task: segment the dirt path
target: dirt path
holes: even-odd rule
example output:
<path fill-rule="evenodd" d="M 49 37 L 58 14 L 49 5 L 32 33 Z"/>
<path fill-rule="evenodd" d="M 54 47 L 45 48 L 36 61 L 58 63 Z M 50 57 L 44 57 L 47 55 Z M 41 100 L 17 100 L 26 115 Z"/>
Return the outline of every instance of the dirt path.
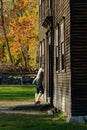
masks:
<path fill-rule="evenodd" d="M 30 102 L 26 101 L 28 102 L 22 101 L 6 101 L 8 102 L 4 101 L 0 101 L 0 113 L 11 114 L 25 114 L 29 115 L 27 114 L 31 115 L 29 114 L 34 115 L 43 115 L 47 113 L 47 111 L 41 111 L 37 108 L 39 107 L 43 107 L 44 105 L 45 104 L 40 104 L 40 106 L 34 104 L 34 102 Z M 14 110 L 12 108 L 16 106 L 17 106 L 20 108 L 20 110 L 16 110 L 18 109 Z M 22 107 L 26 108 L 25 109 L 21 109 Z M 32 107 L 33 105 L 33 109 L 31 109 Z"/>
<path fill-rule="evenodd" d="M 24 104 L 28 104 L 33 102 L 27 101 L 0 101 L 0 106 L 3 107 L 10 107 L 21 104 L 21 105 Z"/>

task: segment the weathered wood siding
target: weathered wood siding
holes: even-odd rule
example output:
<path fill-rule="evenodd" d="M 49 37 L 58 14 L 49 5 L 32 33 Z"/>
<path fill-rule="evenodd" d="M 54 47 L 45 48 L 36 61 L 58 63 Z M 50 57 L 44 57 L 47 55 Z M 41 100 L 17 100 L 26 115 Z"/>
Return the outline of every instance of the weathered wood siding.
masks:
<path fill-rule="evenodd" d="M 45 44 L 45 58 L 44 56 L 45 60 L 45 66 L 44 81 L 44 85 L 45 91 L 44 96 L 46 101 L 48 101 L 48 98 L 50 94 L 49 90 L 50 92 L 50 86 L 49 82 L 50 78 L 49 75 L 50 69 L 49 65 L 50 67 L 50 61 L 49 56 L 50 58 L 49 49 L 49 43 L 47 41 L 47 33 L 50 29 L 50 25 L 47 25 L 51 23 L 48 22 L 47 24 L 47 21 L 50 21 L 46 19 L 50 19 L 51 13 L 47 13 L 46 13 L 49 8 L 48 7 L 48 1 L 46 0 L 42 0 L 42 3 L 39 7 L 39 19 L 40 17 L 39 22 L 39 26 L 40 24 L 39 31 L 39 38 L 40 42 L 42 42 L 44 38 Z M 51 12 L 51 10 L 49 11 Z M 52 76 L 51 78 L 53 78 Z M 52 3 L 51 4 L 52 6 Z"/>
<path fill-rule="evenodd" d="M 47 60 L 48 58 L 46 59 L 46 53 L 47 53 L 46 36 L 45 33 L 46 33 L 46 29 L 42 26 L 42 18 L 43 18 L 43 15 L 42 15 L 42 4 L 39 6 L 39 40 L 41 42 L 43 41 L 43 38 L 45 40 L 45 57 L 44 58 L 45 58 L 45 66 L 46 66 L 47 63 Z M 47 86 L 47 82 L 46 82 L 46 76 L 44 76 L 44 87 L 45 87 L 45 93 L 44 96 L 45 96 L 45 100 L 46 100 L 46 96 L 48 95 L 46 93 L 47 93 L 48 88 L 45 87 L 45 86 Z M 48 69 L 48 67 L 45 67 L 45 74 Z M 47 57 L 49 57 L 47 56 Z M 47 80 L 48 80 L 48 79 Z"/>
<path fill-rule="evenodd" d="M 44 79 L 45 89 L 45 98 L 49 97 L 49 89 L 53 89 L 51 94 L 50 92 L 50 96 L 52 97 L 53 101 L 53 105 L 59 109 L 60 110 L 67 113 L 70 116 L 87 115 L 87 0 L 52 0 L 52 9 L 53 21 L 53 25 L 48 22 L 48 16 L 44 17 L 43 22 L 43 26 L 45 27 L 42 27 L 42 21 L 41 23 L 42 17 L 43 15 L 40 16 L 41 20 L 40 21 L 40 28 L 39 32 L 40 40 L 41 41 L 45 40 L 45 75 Z M 65 25 L 65 38 L 64 42 L 65 46 L 65 70 L 63 71 L 61 70 L 62 66 L 61 58 L 61 49 L 60 38 L 59 41 L 59 69 L 57 73 L 56 68 L 56 51 L 55 32 L 55 28 L 58 23 L 60 29 L 60 25 L 61 21 L 64 17 Z M 52 47 L 54 50 L 54 54 L 53 57 L 50 51 L 49 46 L 49 45 L 47 41 L 47 35 L 46 35 L 49 30 L 53 31 L 52 29 L 53 27 L 54 31 L 52 34 L 51 32 L 52 42 Z M 54 82 L 53 83 L 50 88 L 50 82 L 52 79 L 52 77 Z M 50 30 L 50 24 L 52 28 Z M 59 32 L 59 38 L 60 36 L 60 31 Z M 52 68 L 53 66 L 53 70 L 51 73 Z M 50 71 L 50 67 L 51 65 L 51 69 Z M 53 60 L 54 57 L 54 62 Z"/>
<path fill-rule="evenodd" d="M 72 98 L 72 106 L 71 111 L 72 109 L 72 115 L 78 116 L 79 115 L 87 115 L 87 0 L 71 0 L 71 48 L 72 70 L 72 92 L 71 90 Z"/>
<path fill-rule="evenodd" d="M 68 0 L 55 0 L 55 8 L 54 13 L 55 11 L 54 16 L 54 28 L 58 23 L 60 26 L 60 23 L 63 17 L 65 17 L 65 42 L 64 40 L 65 46 L 65 70 L 66 71 L 62 72 L 61 67 L 61 46 L 59 41 L 59 72 L 56 71 L 56 48 L 55 37 L 54 40 L 54 106 L 61 110 L 61 111 L 66 112 L 69 116 L 71 113 L 71 85 L 71 71 L 70 54 L 70 1 Z"/>

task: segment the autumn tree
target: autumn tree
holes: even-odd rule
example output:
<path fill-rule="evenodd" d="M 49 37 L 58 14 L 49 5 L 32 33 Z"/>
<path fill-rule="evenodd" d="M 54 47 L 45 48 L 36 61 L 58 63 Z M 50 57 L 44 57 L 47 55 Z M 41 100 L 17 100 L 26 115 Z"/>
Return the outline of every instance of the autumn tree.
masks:
<path fill-rule="evenodd" d="M 5 44 L 7 51 L 8 56 L 10 64 L 14 63 L 12 61 L 12 59 L 11 54 L 8 41 L 7 35 L 6 26 L 8 22 L 7 15 L 7 10 L 3 5 L 3 0 L 0 0 L 1 10 L 0 14 L 1 12 L 1 24 L 3 32 L 4 40 L 5 40 Z"/>
<path fill-rule="evenodd" d="M 8 6 L 6 3 L 6 7 L 10 10 L 7 10 L 9 14 L 8 16 L 7 14 L 7 18 L 4 19 L 4 14 L 2 18 L 2 20 L 5 19 L 2 22 L 4 26 L 1 27 L 3 27 L 4 36 L 6 38 L 4 38 L 7 45 L 6 48 L 8 45 L 8 51 L 10 62 L 13 62 L 14 65 L 19 66 L 25 66 L 23 67 L 28 68 L 29 66 L 33 67 L 38 66 L 37 62 L 36 61 L 36 57 L 38 49 L 38 0 L 11 0 L 8 2 Z M 2 45 L 1 48 L 3 48 L 3 44 L 4 42 L 5 41 L 1 40 Z M 3 56 L 3 52 L 6 52 L 3 50 L 1 58 Z M 3 9 L 1 10 L 3 11 Z M 3 14 L 3 12 L 1 13 Z M 5 28 L 5 31 L 4 29 Z"/>
<path fill-rule="evenodd" d="M 16 64 L 17 64 L 21 63 L 26 69 L 30 64 L 31 62 L 31 66 L 32 66 L 32 62 L 29 61 L 31 61 L 32 57 L 31 55 L 33 54 L 29 53 L 34 48 L 36 49 L 34 50 L 33 51 L 34 55 L 36 50 L 37 50 L 38 40 L 38 4 L 37 0 L 36 1 L 32 0 L 32 2 L 28 0 L 14 0 L 14 5 L 12 11 L 11 9 L 11 13 L 12 19 L 10 25 L 10 33 L 8 35 L 9 39 L 11 37 L 13 37 L 13 43 L 11 40 L 11 51 L 13 54 L 13 50 L 14 48 L 14 53 L 18 55 L 19 55 L 20 58 L 17 61 L 16 59 Z M 33 58 L 33 63 L 34 61 L 34 56 Z M 18 56 L 17 57 L 18 59 Z"/>

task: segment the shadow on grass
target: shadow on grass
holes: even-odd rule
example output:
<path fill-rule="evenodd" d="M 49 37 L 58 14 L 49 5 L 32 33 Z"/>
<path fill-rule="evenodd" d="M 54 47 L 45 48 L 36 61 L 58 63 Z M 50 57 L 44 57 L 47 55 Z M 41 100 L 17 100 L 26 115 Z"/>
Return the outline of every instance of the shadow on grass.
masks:
<path fill-rule="evenodd" d="M 23 114 L 0 114 L 0 130 L 49 130 L 47 129 L 52 130 L 87 130 L 87 125 L 83 125 L 75 123 L 68 123 L 60 118 L 59 117 L 58 115 L 50 116 L 49 116 L 45 113 L 43 116 L 40 112 L 40 114 L 37 115 L 37 114 L 32 115 L 34 114 L 27 115 Z"/>

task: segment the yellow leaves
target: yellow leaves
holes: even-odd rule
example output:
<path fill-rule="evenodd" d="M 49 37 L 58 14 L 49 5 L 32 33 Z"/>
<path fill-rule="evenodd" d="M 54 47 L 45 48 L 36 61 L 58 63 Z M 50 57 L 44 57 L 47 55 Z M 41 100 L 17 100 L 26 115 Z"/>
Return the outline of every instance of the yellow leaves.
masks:
<path fill-rule="evenodd" d="M 21 16 L 23 17 L 19 17 L 19 22 L 22 23 L 26 18 L 26 16 Z"/>
<path fill-rule="evenodd" d="M 16 42 L 11 43 L 13 42 L 9 43 L 10 45 L 11 54 L 14 55 L 12 54 L 16 54 L 16 53 L 19 49 L 19 44 Z"/>
<path fill-rule="evenodd" d="M 35 60 L 36 59 L 36 55 L 38 47 L 37 44 L 38 46 L 38 0 L 14 0 L 14 4 L 13 7 L 10 12 L 11 16 L 10 17 L 9 29 L 9 33 L 7 33 L 7 38 L 9 39 L 9 43 L 12 56 L 14 55 L 14 57 L 18 54 L 20 53 L 21 56 L 21 50 L 22 50 L 24 54 L 29 53 L 30 58 Z M 9 22 L 8 21 L 7 17 L 6 16 L 5 21 Z M 25 51 L 26 47 L 28 48 L 28 52 Z M 28 62 L 30 62 L 29 60 Z"/>

